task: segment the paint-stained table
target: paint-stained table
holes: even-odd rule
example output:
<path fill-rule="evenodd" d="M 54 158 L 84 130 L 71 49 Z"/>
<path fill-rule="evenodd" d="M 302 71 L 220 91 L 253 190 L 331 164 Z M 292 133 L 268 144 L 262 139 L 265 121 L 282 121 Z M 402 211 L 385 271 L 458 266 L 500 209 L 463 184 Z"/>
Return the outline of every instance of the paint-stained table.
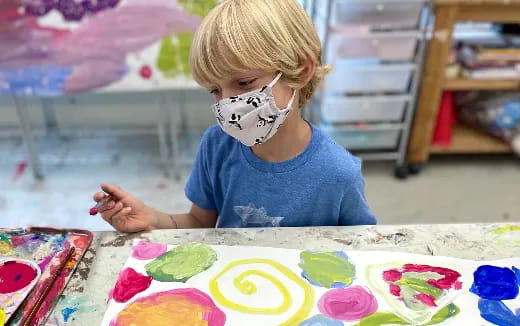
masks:
<path fill-rule="evenodd" d="M 189 230 L 163 230 L 137 234 L 121 234 L 113 232 L 96 232 L 93 243 L 68 286 L 53 313 L 49 319 L 47 325 L 100 325 L 105 310 L 108 292 L 114 284 L 118 273 L 129 255 L 133 239 L 146 239 L 150 241 L 172 244 L 178 244 L 196 241 L 216 245 L 242 245 L 287 248 L 306 250 L 372 250 L 395 251 L 478 260 L 493 260 L 520 256 L 520 222 L 510 224 L 483 224 L 380 226 L 299 228 L 235 229 Z"/>

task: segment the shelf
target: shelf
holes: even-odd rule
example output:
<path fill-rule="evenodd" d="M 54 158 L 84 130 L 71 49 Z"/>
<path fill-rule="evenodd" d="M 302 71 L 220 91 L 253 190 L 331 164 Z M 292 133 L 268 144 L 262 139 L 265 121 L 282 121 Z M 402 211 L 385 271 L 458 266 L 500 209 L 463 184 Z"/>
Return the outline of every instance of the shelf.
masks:
<path fill-rule="evenodd" d="M 511 147 L 500 140 L 482 132 L 463 125 L 457 125 L 453 131 L 453 137 L 451 146 L 448 147 L 436 145 L 430 145 L 430 153 L 437 154 L 443 154 L 458 153 L 463 154 L 480 153 L 484 154 L 489 153 L 511 153 L 512 151 Z"/>
<path fill-rule="evenodd" d="M 516 89 L 520 89 L 520 80 L 483 80 L 461 79 L 448 79 L 445 81 L 444 88 L 446 90 L 462 91 L 465 90 L 499 90 Z"/>

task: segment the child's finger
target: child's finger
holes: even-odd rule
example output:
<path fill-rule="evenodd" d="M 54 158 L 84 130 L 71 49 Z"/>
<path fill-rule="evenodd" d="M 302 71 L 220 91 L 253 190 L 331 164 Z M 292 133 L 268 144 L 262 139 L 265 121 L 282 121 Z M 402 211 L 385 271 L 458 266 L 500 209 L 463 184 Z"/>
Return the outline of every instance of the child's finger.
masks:
<path fill-rule="evenodd" d="M 111 200 L 108 202 L 103 204 L 98 210 L 99 213 L 104 213 L 106 211 L 110 210 L 114 208 L 116 204 L 116 202 L 112 200 Z"/>
<path fill-rule="evenodd" d="M 123 209 L 123 205 L 121 202 L 117 202 L 112 209 L 108 209 L 102 212 L 102 218 L 110 224 L 113 225 L 113 217 Z"/>
<path fill-rule="evenodd" d="M 130 195 L 125 191 L 123 190 L 119 187 L 115 185 L 109 184 L 101 184 L 101 187 L 103 191 L 119 200 Z"/>
<path fill-rule="evenodd" d="M 106 194 L 103 192 L 96 192 L 93 196 L 93 200 L 96 202 L 100 202 L 102 200 L 106 197 Z"/>

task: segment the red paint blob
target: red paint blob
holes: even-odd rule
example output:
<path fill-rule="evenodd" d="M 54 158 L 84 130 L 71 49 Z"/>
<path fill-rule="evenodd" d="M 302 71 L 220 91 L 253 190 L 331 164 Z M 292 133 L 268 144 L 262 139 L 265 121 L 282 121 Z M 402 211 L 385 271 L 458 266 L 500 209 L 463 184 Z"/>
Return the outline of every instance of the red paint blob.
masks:
<path fill-rule="evenodd" d="M 120 302 L 121 303 L 126 302 L 131 299 L 135 295 L 146 290 L 150 285 L 153 279 L 151 276 L 147 276 L 140 274 L 131 268 L 125 268 L 120 274 L 117 282 L 112 292 L 112 296 L 116 302 Z"/>
<path fill-rule="evenodd" d="M 422 293 L 414 295 L 414 298 L 418 299 L 420 301 L 427 306 L 432 307 L 436 307 L 435 299 L 433 296 Z"/>
<path fill-rule="evenodd" d="M 399 271 L 394 269 L 392 270 L 388 270 L 383 273 L 383 277 L 386 282 L 395 282 L 401 279 L 402 277 L 402 273 Z"/>
<path fill-rule="evenodd" d="M 0 266 L 0 294 L 12 293 L 20 290 L 24 288 L 30 284 L 38 275 L 36 270 L 32 266 L 25 264 L 13 261 L 8 261 L 1 265 Z"/>
<path fill-rule="evenodd" d="M 145 65 L 141 67 L 139 72 L 141 77 L 145 79 L 150 79 L 152 75 L 152 70 L 150 66 L 149 65 Z"/>
<path fill-rule="evenodd" d="M 407 264 L 403 266 L 403 272 L 434 272 L 444 276 L 443 278 L 437 280 L 431 279 L 427 281 L 430 285 L 440 289 L 446 290 L 457 286 L 458 278 L 461 277 L 461 274 L 453 270 L 447 268 L 430 266 L 428 265 L 421 265 Z"/>
<path fill-rule="evenodd" d="M 400 292 L 401 292 L 400 286 L 399 286 L 395 284 L 390 284 L 389 289 L 391 294 L 398 297 L 400 296 Z"/>
<path fill-rule="evenodd" d="M 98 212 L 97 208 L 94 207 L 89 210 L 89 214 L 92 216 L 96 215 Z"/>

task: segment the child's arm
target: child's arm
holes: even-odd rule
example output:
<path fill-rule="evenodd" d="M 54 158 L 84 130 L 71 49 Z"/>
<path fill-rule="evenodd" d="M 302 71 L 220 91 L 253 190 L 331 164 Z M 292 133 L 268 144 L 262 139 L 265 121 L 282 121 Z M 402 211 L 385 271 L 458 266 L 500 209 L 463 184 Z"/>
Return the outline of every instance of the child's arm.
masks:
<path fill-rule="evenodd" d="M 346 186 L 346 192 L 341 203 L 340 212 L 339 225 L 345 226 L 356 225 L 373 225 L 377 224 L 377 220 L 371 211 L 368 205 L 365 194 L 365 182 L 360 171 L 354 175 L 353 179 Z"/>
<path fill-rule="evenodd" d="M 217 215 L 216 211 L 205 210 L 193 204 L 189 213 L 177 215 L 169 215 L 159 211 L 146 205 L 140 200 L 117 186 L 104 184 L 100 186 L 104 192 L 99 192 L 94 195 L 95 202 L 104 202 L 99 211 L 103 219 L 113 226 L 117 230 L 123 232 L 136 232 L 154 229 L 181 228 L 206 228 L 214 227 L 216 223 Z M 107 198 L 105 193 L 111 195 Z"/>
<path fill-rule="evenodd" d="M 155 217 L 154 229 L 164 229 L 177 228 L 181 229 L 198 228 L 212 228 L 216 226 L 217 215 L 216 211 L 212 211 L 203 209 L 194 204 L 193 203 L 189 213 L 170 215 L 151 208 Z"/>

